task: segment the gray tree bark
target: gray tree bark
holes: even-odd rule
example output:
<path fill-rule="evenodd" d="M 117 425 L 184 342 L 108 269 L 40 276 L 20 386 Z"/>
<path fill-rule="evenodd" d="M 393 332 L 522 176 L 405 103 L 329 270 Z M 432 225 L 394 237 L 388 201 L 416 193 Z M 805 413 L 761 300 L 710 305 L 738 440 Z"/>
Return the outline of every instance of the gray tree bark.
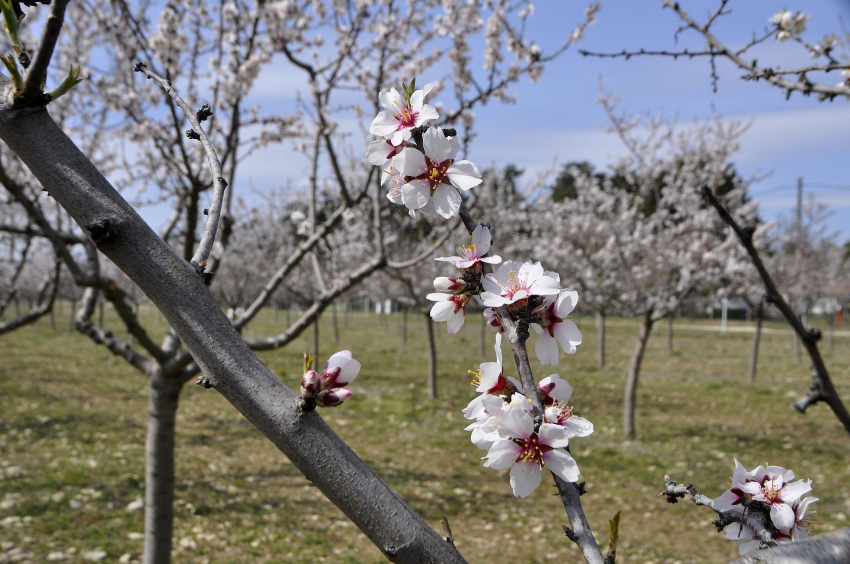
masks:
<path fill-rule="evenodd" d="M 428 368 L 428 387 L 429 397 L 434 399 L 438 397 L 437 382 L 437 353 L 433 322 L 427 309 L 423 313 L 427 329 L 428 345 L 428 359 L 429 363 Z"/>
<path fill-rule="evenodd" d="M 0 78 L 0 137 L 25 163 L 48 192 L 84 229 L 100 251 L 128 276 L 162 312 L 202 370 L 209 385 L 221 393 L 262 432 L 336 505 L 360 528 L 390 561 L 408 563 L 451 563 L 466 562 L 453 545 L 445 541 L 414 512 L 328 427 L 316 412 L 298 414 L 298 398 L 250 350 L 213 299 L 200 274 L 157 236 L 52 120 L 44 107 L 14 108 L 10 80 Z"/>
<path fill-rule="evenodd" d="M 667 317 L 667 348 L 669 356 L 674 354 L 673 339 L 674 318 L 671 312 Z"/>
<path fill-rule="evenodd" d="M 332 317 L 334 337 L 334 342 L 339 344 L 339 332 L 337 310 L 338 303 L 335 299 L 331 304 L 332 310 Z"/>
<path fill-rule="evenodd" d="M 847 564 L 850 560 L 850 528 L 845 528 L 808 538 L 803 541 L 785 544 L 765 550 L 758 550 L 736 560 L 732 564 Z"/>
<path fill-rule="evenodd" d="M 624 437 L 628 440 L 634 440 L 636 436 L 635 421 L 636 395 L 641 365 L 647 344 L 654 322 L 650 314 L 646 314 L 641 319 L 639 334 L 631 360 L 627 375 L 624 397 L 624 411 L 623 415 Z"/>
<path fill-rule="evenodd" d="M 753 339 L 752 353 L 751 354 L 749 369 L 749 379 L 751 383 L 756 381 L 758 359 L 759 355 L 760 340 L 761 340 L 763 325 L 763 315 L 761 311 L 755 312 L 756 318 L 756 327 Z"/>
<path fill-rule="evenodd" d="M 174 516 L 173 511 L 175 472 L 175 420 L 182 383 L 174 378 L 164 377 L 158 369 L 149 379 L 149 408 L 146 444 L 145 511 L 145 532 L 143 558 L 144 564 L 166 564 L 171 562 L 171 554 Z"/>

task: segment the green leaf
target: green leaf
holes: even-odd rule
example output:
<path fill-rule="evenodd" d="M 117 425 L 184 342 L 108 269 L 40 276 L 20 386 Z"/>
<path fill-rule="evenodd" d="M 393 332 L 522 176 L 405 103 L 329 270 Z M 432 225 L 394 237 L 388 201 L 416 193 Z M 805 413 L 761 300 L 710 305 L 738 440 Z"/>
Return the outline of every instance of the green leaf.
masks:
<path fill-rule="evenodd" d="M 68 76 L 65 79 L 59 86 L 48 94 L 50 100 L 54 100 L 68 92 L 77 84 L 78 84 L 85 79 L 79 78 L 81 71 L 81 66 L 74 67 L 73 64 L 69 70 Z"/>
<path fill-rule="evenodd" d="M 610 528 L 609 545 L 608 553 L 613 561 L 616 556 L 616 546 L 618 541 L 618 537 L 621 514 L 619 510 L 612 519 L 609 519 Z"/>
<path fill-rule="evenodd" d="M 19 36 L 20 21 L 15 14 L 11 3 L 6 0 L 0 0 L 0 12 L 2 12 L 4 23 L 4 27 L 8 37 L 16 53 L 19 54 L 23 51 L 23 47 L 20 41 Z"/>
<path fill-rule="evenodd" d="M 22 82 L 22 76 L 18 70 L 16 58 L 13 55 L 10 54 L 1 56 L 0 59 L 6 67 L 9 72 L 14 84 L 16 94 L 22 90 L 23 83 Z"/>

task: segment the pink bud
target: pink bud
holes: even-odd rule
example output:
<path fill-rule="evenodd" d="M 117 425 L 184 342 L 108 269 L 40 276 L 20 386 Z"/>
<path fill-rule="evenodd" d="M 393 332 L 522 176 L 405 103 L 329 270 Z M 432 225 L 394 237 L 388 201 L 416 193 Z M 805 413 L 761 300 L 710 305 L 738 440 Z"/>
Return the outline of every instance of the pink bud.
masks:
<path fill-rule="evenodd" d="M 441 292 L 453 292 L 457 291 L 461 289 L 463 284 L 461 280 L 453 278 L 443 277 L 439 277 L 434 280 L 434 287 L 436 291 Z"/>
<path fill-rule="evenodd" d="M 302 377 L 301 386 L 301 392 L 304 397 L 310 397 L 314 396 L 319 392 L 321 384 L 321 380 L 318 373 L 314 370 L 307 370 Z"/>
<path fill-rule="evenodd" d="M 344 388 L 334 388 L 332 389 L 323 391 L 318 394 L 315 399 L 317 405 L 324 407 L 334 407 L 339 405 L 353 395 L 353 392 Z"/>

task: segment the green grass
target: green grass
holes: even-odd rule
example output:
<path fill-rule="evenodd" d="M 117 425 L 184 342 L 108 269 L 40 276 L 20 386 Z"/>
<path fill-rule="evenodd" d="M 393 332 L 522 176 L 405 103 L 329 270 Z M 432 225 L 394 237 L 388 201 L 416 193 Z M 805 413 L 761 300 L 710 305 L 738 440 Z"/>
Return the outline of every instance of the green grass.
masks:
<path fill-rule="evenodd" d="M 618 562 L 715 562 L 730 560 L 737 555 L 735 543 L 723 540 L 710 524 L 714 513 L 686 502 L 670 506 L 657 496 L 667 472 L 680 482 L 693 481 L 706 495 L 719 496 L 733 470 L 733 456 L 749 467 L 765 462 L 791 467 L 799 476 L 814 479 L 822 532 L 847 525 L 850 511 L 850 441 L 828 409 L 820 404 L 801 417 L 788 404 L 808 388 L 807 363 L 796 364 L 790 335 L 764 335 L 758 383 L 746 383 L 751 334 L 676 330 L 674 355 L 667 355 L 664 323 L 650 340 L 640 383 L 637 420 L 640 442 L 621 441 L 622 380 L 638 327 L 632 320 L 617 320 L 608 328 L 608 366 L 596 368 L 596 333 L 591 318 L 583 318 L 584 342 L 575 356 L 561 356 L 561 364 L 549 370 L 533 365 L 538 379 L 555 371 L 574 385 L 574 410 L 594 422 L 596 433 L 571 445 L 590 492 L 582 500 L 598 539 L 604 542 L 608 518 L 623 510 Z M 147 390 L 144 378 L 106 350 L 65 329 L 68 305 L 63 303 L 54 332 L 46 321 L 0 338 L 0 551 L 23 550 L 33 562 L 44 562 L 50 552 L 63 552 L 76 562 L 85 551 L 103 549 L 114 562 L 123 554 L 140 555 L 143 512 L 124 509 L 143 493 Z M 454 337 L 439 326 L 439 400 L 425 397 L 426 345 L 423 317 L 410 315 L 407 346 L 401 346 L 400 315 L 383 320 L 354 313 L 346 324 L 340 316 L 340 344 L 334 343 L 329 313 L 321 324 L 322 360 L 338 349 L 350 348 L 363 365 L 351 401 L 321 414 L 353 448 L 436 529 L 443 514 L 449 518 L 458 547 L 470 562 L 579 562 L 579 553 L 559 527 L 568 522 L 553 489 L 543 486 L 526 501 L 513 498 L 506 474 L 482 468 L 479 451 L 470 443 L 460 411 L 474 395 L 466 370 L 493 359 L 493 335 L 487 334 L 486 356 L 480 357 L 478 317 Z M 377 550 L 298 470 L 216 392 L 186 385 L 178 414 L 175 555 L 176 562 L 291 562 L 368 563 L 384 561 Z M 260 356 L 293 389 L 300 381 L 301 351 L 309 346 L 307 333 L 289 348 Z M 825 359 L 843 396 L 850 396 L 850 338 L 837 338 L 836 352 Z M 284 312 L 275 326 L 268 311 L 247 332 L 256 336 L 284 329 Z M 155 335 L 167 329 L 157 314 L 145 307 L 142 314 Z M 108 309 L 106 327 L 124 335 Z"/>

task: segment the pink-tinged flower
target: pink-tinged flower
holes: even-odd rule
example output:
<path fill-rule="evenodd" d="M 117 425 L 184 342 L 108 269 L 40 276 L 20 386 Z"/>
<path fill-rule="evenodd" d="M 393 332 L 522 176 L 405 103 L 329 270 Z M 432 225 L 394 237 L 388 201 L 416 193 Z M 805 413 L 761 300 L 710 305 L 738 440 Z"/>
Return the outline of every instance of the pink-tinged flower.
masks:
<path fill-rule="evenodd" d="M 479 365 L 479 370 L 475 372 L 470 371 L 474 376 L 472 384 L 476 386 L 476 391 L 480 393 L 496 395 L 504 395 L 510 397 L 521 388 L 520 382 L 512 377 L 505 377 L 503 371 L 503 360 L 501 348 L 501 335 L 497 334 L 495 348 L 497 362 L 486 362 Z"/>
<path fill-rule="evenodd" d="M 465 309 L 469 299 L 469 295 L 461 295 L 438 293 L 430 293 L 425 297 L 429 300 L 436 302 L 430 312 L 431 318 L 438 322 L 447 322 L 447 330 L 449 334 L 454 334 L 458 332 L 463 325 L 465 320 Z"/>
<path fill-rule="evenodd" d="M 572 290 L 561 290 L 557 296 L 548 296 L 545 304 L 534 311 L 533 318 L 539 322 L 531 324 L 532 328 L 540 335 L 535 345 L 535 352 L 541 364 L 558 364 L 558 344 L 568 354 L 575 354 L 577 345 L 582 343 L 582 335 L 575 323 L 566 317 L 574 310 L 578 300 L 578 293 Z"/>
<path fill-rule="evenodd" d="M 538 395 L 545 406 L 551 405 L 556 401 L 567 402 L 571 396 L 573 389 L 571 385 L 565 380 L 561 379 L 558 374 L 552 374 L 541 380 L 537 385 Z"/>
<path fill-rule="evenodd" d="M 791 506 L 811 490 L 811 480 L 791 482 L 794 478 L 794 472 L 778 466 L 760 466 L 749 472 L 735 459 L 736 466 L 731 488 L 714 501 L 715 510 L 723 512 L 732 510 L 742 512 L 741 500 L 745 498 L 762 502 L 770 508 L 771 521 L 777 529 L 791 529 L 795 522 L 795 513 Z"/>
<path fill-rule="evenodd" d="M 429 204 L 436 213 L 447 219 L 457 215 L 462 201 L 457 189 L 468 190 L 482 183 L 481 174 L 472 162 L 465 160 L 456 161 L 457 144 L 448 139 L 440 128 L 431 127 L 423 135 L 424 155 L 416 149 L 409 148 L 393 158 L 393 166 L 401 172 L 406 183 L 402 186 L 403 203 L 406 207 L 414 211 L 421 211 L 427 215 L 430 213 Z"/>
<path fill-rule="evenodd" d="M 321 379 L 318 373 L 314 370 L 307 370 L 302 377 L 301 384 L 301 392 L 303 397 L 311 397 L 316 395 L 321 390 Z"/>
<path fill-rule="evenodd" d="M 724 530 L 726 539 L 731 540 L 735 540 L 739 543 L 738 546 L 739 555 L 743 556 L 759 548 L 762 543 L 751 528 L 739 523 L 730 523 Z"/>
<path fill-rule="evenodd" d="M 501 321 L 495 311 L 491 308 L 485 308 L 483 314 L 487 321 L 487 327 L 489 330 L 499 336 L 504 330 Z"/>
<path fill-rule="evenodd" d="M 590 421 L 582 417 L 574 416 L 572 407 L 563 402 L 556 401 L 550 406 L 546 408 L 544 413 L 546 422 L 559 425 L 567 431 L 569 438 L 576 437 L 583 437 L 588 436 L 594 432 L 594 426 Z"/>
<path fill-rule="evenodd" d="M 321 386 L 322 390 L 330 390 L 334 388 L 343 388 L 353 381 L 357 376 L 361 368 L 361 363 L 353 358 L 350 350 L 343 350 L 332 355 L 326 363 L 321 376 Z"/>
<path fill-rule="evenodd" d="M 734 459 L 736 467 L 732 477 L 730 489 L 717 498 L 713 500 L 713 507 L 720 512 L 732 511 L 743 512 L 744 508 L 741 504 L 741 500 L 749 497 L 742 488 L 747 482 L 752 480 L 754 472 L 750 472 L 745 469 L 737 459 Z"/>
<path fill-rule="evenodd" d="M 813 497 L 807 497 L 791 505 L 795 515 L 795 521 L 794 526 L 790 529 L 780 529 L 774 536 L 775 540 L 780 543 L 795 542 L 803 540 L 810 536 L 814 522 L 813 511 L 808 508 L 810 504 L 817 502 L 820 499 Z"/>
<path fill-rule="evenodd" d="M 521 264 L 515 261 L 507 261 L 499 267 L 495 274 L 489 274 L 483 279 L 482 284 L 485 291 L 481 294 L 482 303 L 488 307 L 498 307 L 514 303 L 527 298 L 532 295 L 557 295 L 559 291 L 559 281 L 556 274 L 549 272 L 545 272 L 539 262 L 528 262 Z"/>
<path fill-rule="evenodd" d="M 336 407 L 353 395 L 353 392 L 345 388 L 333 388 L 331 389 L 321 391 L 315 398 L 316 404 L 323 407 Z"/>
<path fill-rule="evenodd" d="M 500 470 L 510 469 L 510 481 L 515 496 L 524 498 L 529 496 L 539 485 L 542 478 L 541 471 L 546 465 L 555 474 L 566 481 L 575 482 L 579 476 L 578 466 L 572 457 L 563 449 L 569 442 L 566 430 L 562 427 L 546 423 L 541 424 L 539 430 L 535 433 L 533 418 L 524 409 L 509 409 L 502 418 L 498 431 L 500 438 L 489 449 L 484 466 Z"/>
<path fill-rule="evenodd" d="M 439 115 L 434 107 L 424 103 L 424 99 L 433 87 L 433 84 L 427 84 L 421 90 L 417 90 L 410 96 L 409 103 L 402 94 L 393 88 L 388 92 L 380 92 L 379 100 L 385 111 L 379 113 L 374 119 L 370 126 L 370 133 L 389 140 L 394 146 L 398 146 L 411 137 L 411 130 L 422 125 L 427 121 L 438 119 Z"/>
<path fill-rule="evenodd" d="M 455 293 L 463 288 L 463 281 L 459 279 L 444 277 L 437 277 L 434 281 L 434 287 L 437 292 Z"/>
<path fill-rule="evenodd" d="M 383 139 L 379 139 L 371 142 L 367 145 L 366 154 L 367 159 L 370 164 L 381 167 L 383 169 L 388 167 L 390 160 L 404 149 L 404 145 L 395 146 L 389 141 Z"/>
<path fill-rule="evenodd" d="M 499 437 L 495 433 L 498 423 L 497 417 L 501 414 L 505 402 L 502 396 L 482 394 L 471 401 L 463 411 L 464 417 L 474 421 L 464 429 L 471 432 L 471 441 L 479 448 L 487 450 Z"/>
<path fill-rule="evenodd" d="M 483 225 L 479 225 L 473 232 L 471 236 L 471 241 L 469 245 L 464 245 L 459 248 L 460 256 L 442 257 L 437 258 L 434 260 L 450 262 L 458 268 L 463 269 L 471 268 L 479 262 L 484 262 L 492 264 L 497 264 L 501 262 L 501 258 L 496 255 L 487 257 L 486 255 L 490 249 L 491 243 L 490 229 Z"/>

